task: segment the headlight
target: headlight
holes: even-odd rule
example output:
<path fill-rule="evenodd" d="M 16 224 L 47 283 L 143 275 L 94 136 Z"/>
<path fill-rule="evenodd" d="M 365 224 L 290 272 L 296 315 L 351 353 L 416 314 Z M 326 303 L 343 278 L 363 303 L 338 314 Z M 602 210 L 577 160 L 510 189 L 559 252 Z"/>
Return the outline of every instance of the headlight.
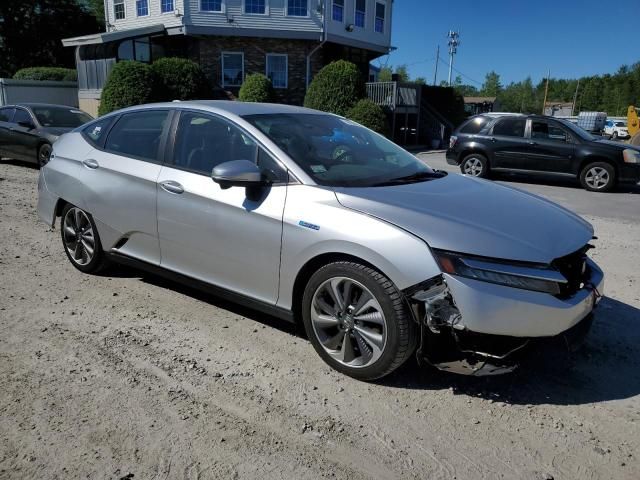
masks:
<path fill-rule="evenodd" d="M 640 164 L 640 151 L 639 151 L 632 149 L 625 149 L 623 152 L 623 158 L 625 163 L 638 164 Z"/>
<path fill-rule="evenodd" d="M 445 251 L 433 250 L 435 256 L 443 272 L 454 275 L 516 288 L 548 293 L 554 295 L 560 294 L 560 285 L 567 283 L 567 279 L 558 271 L 546 266 L 534 266 L 523 263 L 511 262 L 467 256 Z"/>

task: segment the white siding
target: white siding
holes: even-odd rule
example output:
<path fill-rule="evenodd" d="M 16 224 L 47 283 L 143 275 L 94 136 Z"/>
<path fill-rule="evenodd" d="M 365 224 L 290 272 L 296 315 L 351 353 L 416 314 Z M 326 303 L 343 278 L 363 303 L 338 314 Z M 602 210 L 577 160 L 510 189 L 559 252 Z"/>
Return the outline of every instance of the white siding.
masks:
<path fill-rule="evenodd" d="M 344 0 L 345 5 L 344 12 L 344 21 L 341 23 L 333 20 L 332 15 L 332 0 L 327 0 L 327 13 L 328 17 L 327 22 L 327 31 L 329 35 L 343 37 L 346 41 L 351 40 L 359 42 L 363 42 L 383 47 L 389 47 L 391 43 L 391 32 L 392 0 L 366 0 L 366 13 L 365 28 L 356 27 L 350 32 L 346 31 L 346 27 L 351 24 L 355 24 L 355 0 Z M 386 4 L 384 33 L 379 33 L 375 31 L 375 8 L 376 1 Z"/>
<path fill-rule="evenodd" d="M 184 10 L 184 0 L 174 0 L 174 8 L 178 10 L 181 16 L 176 16 L 174 12 L 166 13 L 161 13 L 160 0 L 148 0 L 149 16 L 138 17 L 136 13 L 136 0 L 124 0 L 125 6 L 125 19 L 119 20 L 115 20 L 114 7 L 114 0 L 104 0 L 107 6 L 108 16 L 108 22 L 113 26 L 110 31 L 138 28 L 152 25 L 163 24 L 167 27 L 173 27 L 182 25 Z"/>
<path fill-rule="evenodd" d="M 322 15 L 318 11 L 319 0 L 309 0 L 309 17 L 291 17 L 286 15 L 286 0 L 268 0 L 268 15 L 247 15 L 243 13 L 243 0 L 223 0 L 225 4 L 222 13 L 200 11 L 200 0 L 185 0 L 187 4 L 187 17 L 185 23 L 198 26 L 227 27 L 230 31 L 242 29 L 255 29 L 262 30 L 266 29 L 295 31 L 318 32 L 319 38 L 322 27 Z"/>

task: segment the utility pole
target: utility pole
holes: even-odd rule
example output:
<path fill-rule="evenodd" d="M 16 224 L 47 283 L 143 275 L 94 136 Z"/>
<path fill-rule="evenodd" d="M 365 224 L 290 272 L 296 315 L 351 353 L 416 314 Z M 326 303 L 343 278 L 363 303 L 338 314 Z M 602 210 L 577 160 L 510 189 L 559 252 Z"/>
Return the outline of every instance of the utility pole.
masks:
<path fill-rule="evenodd" d="M 548 90 L 549 84 L 550 70 L 548 70 L 548 74 L 547 76 L 545 88 L 545 92 L 543 104 L 542 109 L 542 115 L 544 115 L 547 101 Z"/>
<path fill-rule="evenodd" d="M 437 86 L 437 77 L 439 61 L 439 56 L 440 48 L 438 44 L 437 49 L 437 51 L 435 67 L 434 78 L 433 85 L 436 86 Z"/>
<path fill-rule="evenodd" d="M 449 64 L 448 81 L 448 85 L 451 86 L 451 82 L 453 62 L 454 55 L 457 53 L 457 48 L 460 44 L 459 37 L 459 32 L 454 31 L 450 30 L 447 35 L 448 39 L 449 53 Z"/>
<path fill-rule="evenodd" d="M 578 92 L 580 81 L 580 79 L 578 79 L 576 89 L 574 95 L 571 115 L 573 116 L 574 114 L 577 100 Z"/>

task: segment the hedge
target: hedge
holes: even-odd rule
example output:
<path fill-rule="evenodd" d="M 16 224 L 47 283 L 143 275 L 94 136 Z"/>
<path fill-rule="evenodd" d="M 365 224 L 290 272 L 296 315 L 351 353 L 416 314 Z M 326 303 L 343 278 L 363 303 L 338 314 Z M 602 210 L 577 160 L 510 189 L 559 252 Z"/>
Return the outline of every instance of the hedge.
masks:
<path fill-rule="evenodd" d="M 77 72 L 75 69 L 71 69 L 58 67 L 29 67 L 18 70 L 14 75 L 13 78 L 23 80 L 37 80 L 44 81 L 42 80 L 61 81 L 77 81 Z"/>
<path fill-rule="evenodd" d="M 149 65 L 135 61 L 122 61 L 115 64 L 102 91 L 101 101 L 99 111 L 100 116 L 115 110 L 134 105 L 148 103 L 154 100 L 154 91 L 155 77 L 151 68 Z"/>
<path fill-rule="evenodd" d="M 246 102 L 272 102 L 275 96 L 271 80 L 263 74 L 255 73 L 247 76 L 240 89 L 239 94 L 239 100 Z"/>
<path fill-rule="evenodd" d="M 358 101 L 366 96 L 366 91 L 362 75 L 357 66 L 350 62 L 341 60 L 331 63 L 320 70 L 311 83 L 305 97 L 304 106 L 313 109 L 335 113 L 344 116 Z"/>
<path fill-rule="evenodd" d="M 382 108 L 369 99 L 362 99 L 355 104 L 347 113 L 346 117 L 376 132 L 384 135 L 388 134 L 388 126 L 386 114 Z"/>
<path fill-rule="evenodd" d="M 196 63 L 188 59 L 173 57 L 166 57 L 156 61 L 150 66 L 156 78 L 156 99 L 164 101 L 196 99 L 207 96 L 207 81 L 201 67 Z"/>

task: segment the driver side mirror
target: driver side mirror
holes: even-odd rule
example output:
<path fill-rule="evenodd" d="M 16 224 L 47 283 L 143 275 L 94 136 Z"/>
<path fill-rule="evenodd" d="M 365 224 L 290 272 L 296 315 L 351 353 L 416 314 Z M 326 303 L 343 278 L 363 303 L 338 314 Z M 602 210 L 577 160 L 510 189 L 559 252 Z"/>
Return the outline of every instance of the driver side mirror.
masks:
<path fill-rule="evenodd" d="M 243 187 L 250 187 L 263 186 L 272 182 L 265 179 L 259 167 L 254 163 L 248 160 L 234 160 L 222 163 L 215 166 L 210 177 L 224 189 L 236 186 Z"/>
<path fill-rule="evenodd" d="M 24 128 L 30 129 L 30 130 L 35 128 L 35 126 L 32 122 L 28 121 L 21 121 L 17 122 L 18 125 Z"/>

